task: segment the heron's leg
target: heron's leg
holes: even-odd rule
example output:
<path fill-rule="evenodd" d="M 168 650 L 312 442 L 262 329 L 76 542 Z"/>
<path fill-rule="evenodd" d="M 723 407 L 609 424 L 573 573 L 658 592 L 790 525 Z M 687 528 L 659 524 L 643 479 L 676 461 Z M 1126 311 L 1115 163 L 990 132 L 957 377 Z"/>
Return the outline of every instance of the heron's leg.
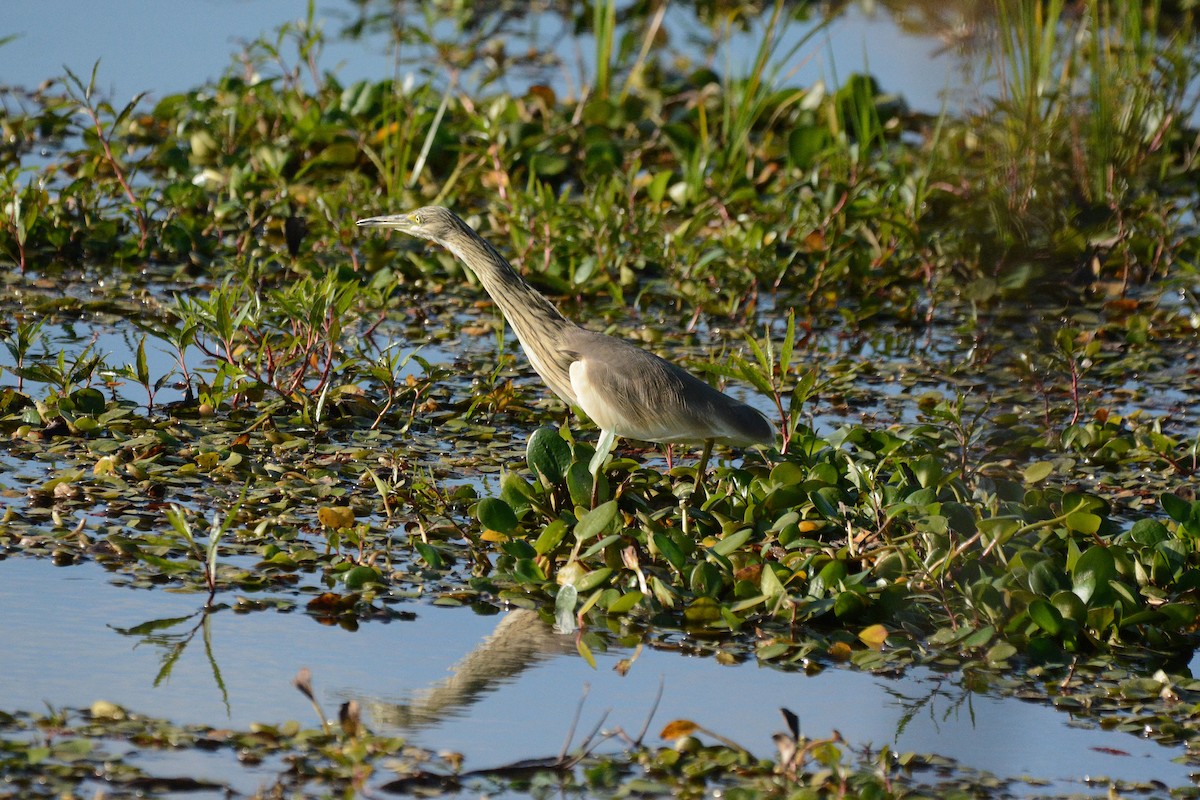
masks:
<path fill-rule="evenodd" d="M 596 445 L 595 454 L 589 464 L 589 471 L 595 476 L 599 474 L 603 466 L 605 461 L 612 450 L 615 442 L 615 433 L 610 430 L 602 430 Z"/>
<path fill-rule="evenodd" d="M 668 470 L 673 468 L 673 443 L 666 443 L 664 448 L 665 454 L 665 458 Z"/>
<path fill-rule="evenodd" d="M 713 439 L 706 439 L 703 448 L 696 474 L 695 480 L 694 489 L 698 490 L 703 482 L 707 465 L 714 443 Z"/>
<path fill-rule="evenodd" d="M 595 454 L 589 464 L 589 470 L 593 476 L 592 502 L 593 508 L 598 500 L 599 482 L 599 477 L 603 469 L 604 464 L 612 450 L 615 442 L 615 433 L 610 430 L 602 430 L 596 446 Z"/>

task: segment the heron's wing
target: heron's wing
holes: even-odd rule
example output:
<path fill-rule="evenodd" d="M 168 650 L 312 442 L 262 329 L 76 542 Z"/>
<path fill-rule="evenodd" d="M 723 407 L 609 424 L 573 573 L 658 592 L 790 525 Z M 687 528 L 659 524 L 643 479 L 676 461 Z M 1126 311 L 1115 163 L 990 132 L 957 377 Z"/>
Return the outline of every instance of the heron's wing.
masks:
<path fill-rule="evenodd" d="M 627 438 L 660 442 L 696 442 L 712 439 L 726 443 L 746 444 L 772 440 L 774 431 L 758 411 L 723 394 L 674 364 L 619 339 L 580 329 L 577 334 L 564 338 L 561 348 L 571 356 L 569 371 L 571 384 L 579 406 L 600 427 Z"/>

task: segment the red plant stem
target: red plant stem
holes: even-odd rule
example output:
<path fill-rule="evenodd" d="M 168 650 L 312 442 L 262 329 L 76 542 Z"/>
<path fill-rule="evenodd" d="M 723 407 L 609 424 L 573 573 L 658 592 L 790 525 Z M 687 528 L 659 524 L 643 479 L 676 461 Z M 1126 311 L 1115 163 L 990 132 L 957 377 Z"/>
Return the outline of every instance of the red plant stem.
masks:
<path fill-rule="evenodd" d="M 144 250 L 149 234 L 147 221 L 141 206 L 133 192 L 120 166 L 112 152 L 109 140 L 105 133 L 99 117 L 91 107 L 84 106 L 85 111 L 92 121 L 106 158 L 112 169 L 127 198 L 133 207 L 136 215 L 140 233 L 139 248 Z"/>

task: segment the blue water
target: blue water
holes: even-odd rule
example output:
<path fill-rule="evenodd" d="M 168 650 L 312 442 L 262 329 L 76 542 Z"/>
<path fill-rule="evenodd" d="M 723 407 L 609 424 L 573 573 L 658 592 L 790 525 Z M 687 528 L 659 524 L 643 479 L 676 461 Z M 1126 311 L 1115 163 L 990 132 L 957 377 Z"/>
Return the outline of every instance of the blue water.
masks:
<path fill-rule="evenodd" d="M 626 648 L 597 654 L 595 671 L 576 653 L 574 637 L 554 634 L 546 625 L 518 611 L 484 616 L 467 609 L 435 607 L 419 600 L 396 606 L 415 615 L 413 619 L 362 623 L 357 632 L 321 624 L 301 611 L 238 613 L 226 609 L 210 615 L 207 632 L 198 629 L 167 677 L 158 676 L 170 649 L 201 621 L 200 615 L 159 632 L 175 637 L 158 642 L 121 632 L 153 620 L 187 617 L 202 608 L 202 595 L 120 588 L 95 564 L 56 568 L 45 560 L 10 558 L 0 563 L 0 709 L 42 711 L 44 702 L 57 707 L 87 707 L 99 699 L 139 712 L 184 723 L 237 727 L 296 719 L 309 728 L 318 724 L 310 704 L 290 683 L 299 669 L 310 668 L 319 701 L 329 717 L 348 699 L 359 700 L 374 731 L 401 733 L 417 745 L 465 753 L 467 768 L 492 767 L 521 759 L 556 755 L 562 747 L 577 705 L 584 703 L 576 741 L 608 712 L 603 728 L 620 727 L 634 736 L 641 728 L 662 685 L 662 698 L 646 741 L 658 744 L 657 733 L 671 719 L 688 718 L 767 758 L 775 753 L 770 735 L 785 728 L 777 710 L 785 705 L 800 715 L 803 733 L 820 738 L 837 729 L 853 747 L 889 745 L 900 752 L 936 753 L 1003 777 L 1035 776 L 1064 791 L 1082 791 L 1085 775 L 1191 786 L 1187 768 L 1170 761 L 1183 752 L 1126 734 L 1098 729 L 1042 704 L 966 692 L 956 676 L 916 669 L 897 679 L 830 667 L 813 676 L 749 664 L 723 666 L 714 659 L 646 646 L 623 677 L 612 667 L 635 654 Z M 920 709 L 899 730 L 909 706 Z M 214 662 L 225 687 L 224 693 L 214 677 Z"/>
<path fill-rule="evenodd" d="M 198 0 L 186 3 L 164 3 L 159 0 L 130 0 L 99 6 L 88 0 L 5 0 L 3 34 L 18 37 L 0 48 L 0 84 L 35 87 L 49 78 L 63 75 L 65 65 L 86 82 L 99 60 L 97 87 L 122 104 L 141 92 L 150 92 L 150 100 L 193 88 L 224 73 L 245 44 L 261 36 L 274 43 L 280 24 L 302 20 L 306 4 L 254 0 Z M 868 71 L 882 78 L 883 91 L 901 93 L 913 108 L 936 114 L 947 91 L 954 106 L 961 107 L 976 101 L 972 63 L 944 45 L 941 31 L 906 30 L 888 12 L 868 13 L 852 5 L 822 34 L 796 52 L 779 70 L 787 85 L 809 85 L 821 81 L 834 87 L 852 73 Z M 321 68 L 335 71 L 343 83 L 393 75 L 393 54 L 381 36 L 360 42 L 339 41 L 337 33 L 350 20 L 349 3 L 317 2 L 317 21 L 328 37 L 321 59 Z M 537 77 L 576 97 L 581 81 L 576 65 L 590 60 L 591 40 L 566 36 L 552 14 L 529 20 L 526 34 L 558 54 L 565 67 Z M 711 37 L 687 10 L 673 9 L 666 19 L 673 48 L 697 63 L 705 57 L 697 42 Z M 717 56 L 716 68 L 744 74 L 751 65 L 765 22 L 761 21 L 733 37 L 730 48 Z M 779 49 L 785 54 L 811 25 L 792 25 Z M 292 65 L 296 63 L 294 47 L 285 42 L 281 49 Z M 519 91 L 532 80 L 528 76 L 505 87 Z M 520 53 L 524 42 L 509 42 L 509 50 Z M 414 10 L 412 25 L 423 24 Z"/>

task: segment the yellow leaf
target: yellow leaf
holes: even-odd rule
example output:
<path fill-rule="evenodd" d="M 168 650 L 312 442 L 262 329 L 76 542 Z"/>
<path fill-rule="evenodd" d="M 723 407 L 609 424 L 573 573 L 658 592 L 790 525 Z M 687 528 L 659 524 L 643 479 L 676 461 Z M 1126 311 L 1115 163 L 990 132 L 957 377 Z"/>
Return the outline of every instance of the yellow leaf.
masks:
<path fill-rule="evenodd" d="M 504 533 L 490 529 L 485 529 L 480 536 L 482 540 L 494 543 L 503 543 L 509 541 L 509 537 Z"/>
<path fill-rule="evenodd" d="M 833 660 L 841 662 L 848 661 L 852 653 L 850 646 L 844 642 L 836 642 L 828 649 L 828 654 Z"/>
<path fill-rule="evenodd" d="M 594 656 L 582 637 L 581 637 L 576 640 L 576 646 L 578 654 L 592 667 L 593 671 L 597 668 Z"/>
<path fill-rule="evenodd" d="M 859 639 L 870 648 L 878 650 L 881 649 L 889 633 L 887 629 L 881 624 L 874 624 L 862 630 L 858 635 Z"/>
<path fill-rule="evenodd" d="M 329 528 L 339 529 L 353 527 L 355 519 L 354 510 L 347 506 L 323 506 L 318 509 L 317 516 L 321 524 Z"/>
<path fill-rule="evenodd" d="M 220 458 L 220 454 L 216 452 L 203 452 L 196 455 L 193 460 L 201 470 L 210 470 L 216 466 Z"/>
<path fill-rule="evenodd" d="M 684 720 L 675 720 L 667 724 L 660 733 L 660 738 L 665 739 L 677 739 L 694 734 L 700 728 L 697 724 L 689 720 Z"/>
<path fill-rule="evenodd" d="M 808 533 L 819 529 L 822 527 L 822 523 L 814 520 L 803 520 L 798 523 L 798 528 L 801 533 Z"/>

